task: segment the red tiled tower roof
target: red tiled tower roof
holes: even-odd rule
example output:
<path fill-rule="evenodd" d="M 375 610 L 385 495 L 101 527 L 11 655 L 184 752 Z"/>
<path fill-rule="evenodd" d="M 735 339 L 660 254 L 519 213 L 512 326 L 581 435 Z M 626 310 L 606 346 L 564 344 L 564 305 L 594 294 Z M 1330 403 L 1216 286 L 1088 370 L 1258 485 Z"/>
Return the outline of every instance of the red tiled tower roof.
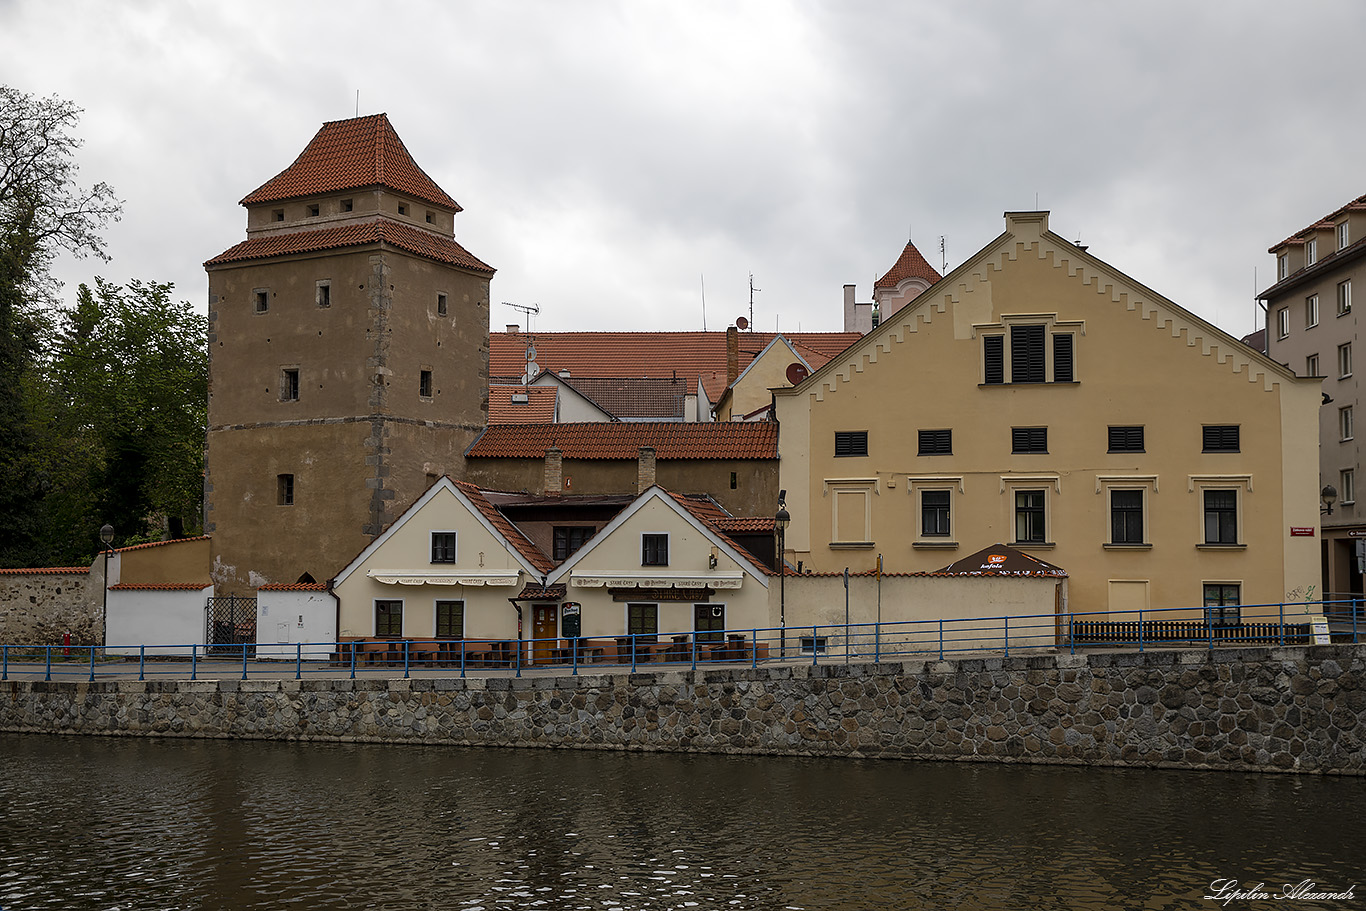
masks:
<path fill-rule="evenodd" d="M 390 123 L 385 113 L 325 123 L 292 165 L 240 200 L 244 206 L 376 186 L 385 187 L 456 212 L 462 211 L 460 205 L 441 189 L 416 163 Z"/>
<path fill-rule="evenodd" d="M 875 282 L 874 288 L 892 288 L 908 278 L 920 278 L 932 285 L 943 278 L 924 258 L 912 242 L 908 240 L 907 244 L 896 262 L 887 273 Z"/>
<path fill-rule="evenodd" d="M 380 243 L 386 243 L 405 251 L 422 257 L 492 276 L 495 270 L 469 252 L 455 240 L 404 224 L 382 220 L 339 226 L 320 230 L 271 235 L 247 239 L 204 263 L 205 268 L 226 263 Z"/>
<path fill-rule="evenodd" d="M 716 422 L 698 423 L 676 422 L 600 422 L 596 423 L 532 424 L 490 425 L 465 454 L 470 458 L 543 458 L 546 450 L 554 447 L 561 450 L 565 459 L 638 459 L 640 447 L 654 447 L 657 460 L 692 459 L 777 459 L 778 424 L 771 422 Z"/>

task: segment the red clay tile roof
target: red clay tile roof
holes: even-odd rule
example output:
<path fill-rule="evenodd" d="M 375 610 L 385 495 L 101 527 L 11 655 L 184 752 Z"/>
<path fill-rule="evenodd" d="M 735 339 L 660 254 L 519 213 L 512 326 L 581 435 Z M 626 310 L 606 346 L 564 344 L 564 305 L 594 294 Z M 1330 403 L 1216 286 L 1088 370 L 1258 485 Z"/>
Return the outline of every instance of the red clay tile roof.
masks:
<path fill-rule="evenodd" d="M 544 586 L 537 584 L 528 583 L 520 593 L 511 600 L 518 601 L 534 601 L 557 600 L 563 599 L 567 593 L 567 586 L 562 584 Z"/>
<path fill-rule="evenodd" d="M 722 530 L 729 533 L 752 534 L 773 534 L 775 529 L 775 519 L 771 517 L 740 517 L 728 516 L 717 520 L 715 524 Z"/>
<path fill-rule="evenodd" d="M 272 583 L 259 586 L 258 591 L 275 591 L 279 592 L 298 591 L 326 591 L 327 587 L 325 583 Z"/>
<path fill-rule="evenodd" d="M 543 458 L 547 448 L 558 447 L 566 459 L 637 459 L 641 447 L 654 447 L 657 460 L 690 459 L 777 459 L 778 424 L 771 422 L 718 422 L 696 423 L 672 422 L 601 422 L 537 425 L 491 425 L 465 453 L 469 458 Z"/>
<path fill-rule="evenodd" d="M 419 228 L 381 218 L 368 222 L 339 226 L 320 230 L 271 235 L 248 239 L 236 245 L 203 264 L 205 268 L 226 263 L 380 243 L 385 243 L 415 255 L 491 276 L 495 270 L 468 252 L 456 241 Z"/>
<path fill-rule="evenodd" d="M 1320 230 L 1333 228 L 1335 223 L 1341 215 L 1350 211 L 1361 211 L 1366 210 L 1366 194 L 1355 199 L 1316 222 L 1269 248 L 1267 253 L 1275 253 L 1279 248 L 1289 245 L 1301 245 L 1314 233 Z"/>
<path fill-rule="evenodd" d="M 0 575 L 66 575 L 89 574 L 90 567 L 46 567 L 44 568 L 20 568 L 0 569 Z"/>
<path fill-rule="evenodd" d="M 728 517 L 724 510 L 710 498 L 668 492 L 670 496 L 687 510 L 727 544 L 748 560 L 758 571 L 766 575 L 777 574 L 742 546 L 729 537 L 719 525 L 719 521 Z"/>
<path fill-rule="evenodd" d="M 552 386 L 490 385 L 488 424 L 554 423 L 558 390 Z M 525 394 L 528 401 L 513 403 L 512 396 Z"/>
<path fill-rule="evenodd" d="M 484 495 L 483 491 L 475 485 L 460 481 L 451 482 L 470 500 L 499 532 L 531 565 L 544 574 L 551 572 L 556 564 L 529 540 L 523 532 L 510 522 Z"/>
<path fill-rule="evenodd" d="M 121 553 L 129 551 L 194 541 L 210 540 L 208 535 L 201 535 L 196 537 L 173 539 L 161 541 L 144 543 L 115 549 L 114 553 Z"/>
<path fill-rule="evenodd" d="M 921 278 L 933 285 L 943 277 L 926 261 L 912 242 L 908 241 L 899 258 L 889 271 L 874 283 L 874 288 L 892 288 L 908 278 Z"/>
<path fill-rule="evenodd" d="M 200 583 L 120 583 L 109 586 L 109 590 L 114 591 L 199 591 L 213 586 L 212 582 L 207 581 Z"/>
<path fill-rule="evenodd" d="M 681 379 L 657 377 L 572 377 L 561 380 L 614 416 L 623 419 L 683 420 L 685 413 L 684 397 L 695 392 L 695 387 Z"/>
<path fill-rule="evenodd" d="M 382 186 L 459 213 L 461 207 L 432 180 L 414 161 L 384 113 L 325 123 L 299 156 L 290 166 L 241 200 L 243 206 L 369 187 Z"/>
<path fill-rule="evenodd" d="M 525 373 L 527 342 L 534 342 L 540 367 L 555 373 L 569 368 L 571 385 L 581 378 L 615 378 L 632 377 L 677 378 L 692 391 L 700 379 L 710 400 L 715 403 L 727 386 L 725 331 L 663 332 L 620 332 L 586 332 L 490 333 L 490 376 L 518 377 Z M 783 334 L 815 371 L 862 337 L 860 333 L 800 332 Z M 777 334 L 766 332 L 740 332 L 739 337 L 739 371 L 743 371 Z"/>

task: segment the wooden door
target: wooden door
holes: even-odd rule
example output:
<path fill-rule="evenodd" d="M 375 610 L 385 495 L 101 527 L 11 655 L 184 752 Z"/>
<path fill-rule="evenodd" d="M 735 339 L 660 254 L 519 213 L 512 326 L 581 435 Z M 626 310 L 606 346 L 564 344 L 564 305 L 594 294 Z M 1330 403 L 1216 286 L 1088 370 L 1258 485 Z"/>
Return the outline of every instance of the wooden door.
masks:
<path fill-rule="evenodd" d="M 552 656 L 552 649 L 558 644 L 555 640 L 557 633 L 557 606 L 553 604 L 537 604 L 532 607 L 533 614 L 532 637 L 535 641 L 533 645 L 532 664 L 550 663 Z"/>

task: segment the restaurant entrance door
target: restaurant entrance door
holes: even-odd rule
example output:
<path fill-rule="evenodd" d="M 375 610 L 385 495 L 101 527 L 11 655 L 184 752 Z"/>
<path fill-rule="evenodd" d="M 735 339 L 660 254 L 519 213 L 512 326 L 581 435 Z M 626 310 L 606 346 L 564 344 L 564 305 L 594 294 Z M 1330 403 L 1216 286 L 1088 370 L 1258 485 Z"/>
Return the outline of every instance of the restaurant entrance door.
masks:
<path fill-rule="evenodd" d="M 557 644 L 555 640 L 557 633 L 557 604 L 534 604 L 533 609 L 532 639 L 536 640 L 533 644 L 532 664 L 549 663 L 552 658 L 552 650 Z"/>

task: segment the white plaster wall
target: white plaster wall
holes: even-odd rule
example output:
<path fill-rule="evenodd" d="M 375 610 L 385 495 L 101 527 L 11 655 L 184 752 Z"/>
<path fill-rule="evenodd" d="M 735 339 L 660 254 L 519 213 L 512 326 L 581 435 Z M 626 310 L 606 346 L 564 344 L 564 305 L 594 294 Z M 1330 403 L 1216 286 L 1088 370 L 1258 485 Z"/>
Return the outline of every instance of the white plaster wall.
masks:
<path fill-rule="evenodd" d="M 274 591 L 262 590 L 257 595 L 257 658 L 295 658 L 300 656 L 305 660 L 326 660 L 335 649 L 336 631 L 336 601 L 325 591 Z"/>
<path fill-rule="evenodd" d="M 145 655 L 191 655 L 191 645 L 203 646 L 205 642 L 205 618 L 206 600 L 214 592 L 211 584 L 199 590 L 156 591 L 138 590 L 108 592 L 108 615 L 106 632 L 107 654 L 138 655 L 140 646 L 146 646 Z"/>

